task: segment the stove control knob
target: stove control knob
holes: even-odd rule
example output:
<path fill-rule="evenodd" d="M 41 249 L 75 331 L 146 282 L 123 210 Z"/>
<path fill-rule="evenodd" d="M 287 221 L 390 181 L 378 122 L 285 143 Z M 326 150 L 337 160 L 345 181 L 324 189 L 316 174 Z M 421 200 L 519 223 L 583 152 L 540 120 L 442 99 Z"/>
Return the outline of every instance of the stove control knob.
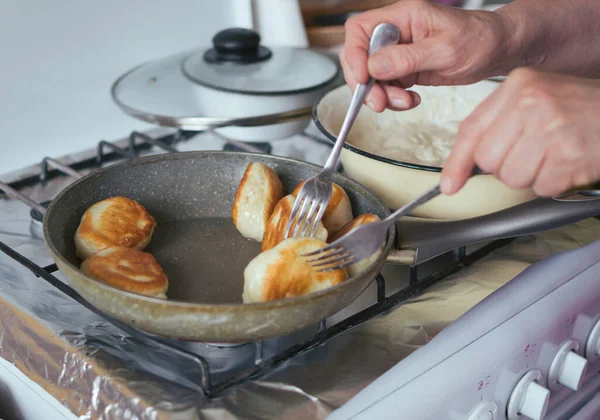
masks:
<path fill-rule="evenodd" d="M 597 360 L 600 356 L 600 318 L 594 326 L 591 331 L 588 338 L 586 345 L 585 351 L 585 355 L 589 362 L 593 362 Z"/>
<path fill-rule="evenodd" d="M 468 420 L 494 420 L 494 413 L 496 412 L 497 406 L 492 402 L 488 402 L 486 401 L 479 404 L 469 413 Z"/>
<path fill-rule="evenodd" d="M 509 420 L 515 420 L 520 419 L 524 416 L 532 420 L 543 420 L 547 411 L 550 395 L 550 391 L 537 383 L 541 378 L 541 372 L 538 370 L 533 370 L 528 372 L 522 377 L 513 390 L 508 401 L 507 412 Z"/>
<path fill-rule="evenodd" d="M 558 388 L 562 385 L 574 391 L 578 390 L 585 376 L 587 369 L 588 361 L 576 353 L 579 346 L 577 342 L 573 340 L 569 340 L 562 345 L 558 351 L 551 365 L 548 376 L 548 387 L 553 390 Z"/>

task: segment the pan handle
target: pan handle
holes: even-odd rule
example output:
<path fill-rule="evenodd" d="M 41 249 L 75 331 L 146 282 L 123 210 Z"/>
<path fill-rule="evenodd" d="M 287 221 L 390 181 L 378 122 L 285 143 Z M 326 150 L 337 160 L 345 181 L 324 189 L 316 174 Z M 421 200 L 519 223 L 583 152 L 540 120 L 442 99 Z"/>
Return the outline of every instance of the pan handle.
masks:
<path fill-rule="evenodd" d="M 403 218 L 397 222 L 398 248 L 406 250 L 413 250 L 413 264 L 419 264 L 453 249 L 474 243 L 534 234 L 554 229 L 588 218 L 600 215 L 600 190 L 581 190 L 583 191 L 570 192 L 557 197 L 535 199 L 497 212 L 473 218 L 460 220 L 442 220 L 411 218 Z"/>

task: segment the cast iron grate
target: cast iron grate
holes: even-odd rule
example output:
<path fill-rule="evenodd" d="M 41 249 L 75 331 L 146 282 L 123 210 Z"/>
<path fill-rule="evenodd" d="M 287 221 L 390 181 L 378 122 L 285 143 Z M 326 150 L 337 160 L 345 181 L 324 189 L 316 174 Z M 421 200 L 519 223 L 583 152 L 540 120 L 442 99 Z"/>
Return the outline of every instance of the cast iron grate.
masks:
<path fill-rule="evenodd" d="M 409 285 L 386 297 L 386 284 L 383 275 L 379 274 L 376 278 L 377 293 L 376 302 L 364 309 L 332 326 L 327 326 L 325 320 L 321 321 L 314 335 L 267 358 L 263 358 L 263 342 L 254 342 L 255 354 L 253 366 L 238 372 L 218 381 L 214 380 L 209 364 L 205 358 L 173 344 L 164 339 L 149 334 L 132 327 L 99 311 L 85 300 L 80 294 L 57 278 L 54 274 L 59 268 L 54 264 L 42 267 L 0 241 L 0 250 L 54 287 L 86 308 L 105 319 L 137 342 L 151 344 L 152 348 L 174 354 L 191 362 L 197 366 L 201 375 L 197 385 L 192 387 L 210 397 L 214 397 L 248 380 L 266 375 L 287 361 L 322 345 L 342 333 L 388 311 L 410 298 L 425 291 L 430 286 L 472 264 L 497 249 L 509 243 L 513 239 L 502 239 L 489 244 L 467 255 L 464 248 L 459 249 L 453 254 L 457 257 L 443 269 L 420 278 L 416 267 L 411 268 Z M 180 132 L 156 138 L 137 132 L 131 133 L 126 149 L 105 141 L 99 142 L 96 156 L 68 166 L 50 158 L 45 158 L 40 165 L 41 173 L 37 176 L 31 176 L 9 185 L 0 183 L 0 189 L 12 197 L 19 199 L 32 207 L 33 211 L 42 206 L 19 193 L 19 189 L 52 179 L 63 174 L 79 177 L 79 170 L 92 168 L 117 159 L 137 157 L 140 151 L 156 147 L 167 153 L 177 151 L 176 144 L 187 139 L 198 133 Z M 270 153 L 270 144 L 253 144 L 255 151 Z M 224 149 L 249 151 L 245 146 L 228 142 Z"/>

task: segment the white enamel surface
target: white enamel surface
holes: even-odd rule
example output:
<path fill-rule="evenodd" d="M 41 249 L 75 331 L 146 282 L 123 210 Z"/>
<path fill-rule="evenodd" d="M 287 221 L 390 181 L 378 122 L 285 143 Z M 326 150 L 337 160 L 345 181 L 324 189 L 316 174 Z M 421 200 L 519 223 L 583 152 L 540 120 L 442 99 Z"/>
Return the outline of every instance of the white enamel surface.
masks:
<path fill-rule="evenodd" d="M 547 388 L 547 376 L 561 343 L 571 339 L 583 346 L 586 341 L 600 312 L 600 264 L 597 260 L 600 253 L 600 240 L 580 249 L 557 255 L 530 267 L 440 332 L 430 343 L 416 351 L 386 372 L 328 418 L 332 419 L 379 420 L 397 418 L 397 407 L 402 407 L 402 418 L 419 419 L 466 419 L 483 401 L 498 406 L 495 419 L 506 419 L 507 405 L 519 381 L 529 372 L 536 370 L 541 374 L 534 377 L 540 388 Z M 569 409 L 576 407 L 571 399 L 591 400 L 600 389 L 600 361 L 590 363 L 580 389 L 575 393 L 566 387 L 550 391 L 547 420 L 564 420 L 572 418 Z M 513 405 L 535 416 L 543 413 L 544 391 L 535 386 L 523 390 L 522 398 L 513 400 Z"/>
<path fill-rule="evenodd" d="M 14 404 L 20 415 L 19 419 L 28 420 L 50 419 L 63 420 L 74 420 L 78 418 L 40 386 L 26 376 L 16 367 L 0 357 L 0 400 L 2 404 L 2 408 L 7 411 L 10 403 Z"/>
<path fill-rule="evenodd" d="M 440 173 L 420 170 L 384 163 L 361 155 L 345 148 L 340 156 L 346 174 L 369 188 L 379 196 L 391 209 L 398 209 L 409 202 L 440 181 Z M 485 175 L 471 178 L 460 192 L 452 196 L 439 196 L 414 210 L 413 215 L 417 217 L 448 219 L 464 219 L 494 212 L 535 198 L 535 194 L 530 190 L 513 190 L 507 187 L 492 176 Z"/>

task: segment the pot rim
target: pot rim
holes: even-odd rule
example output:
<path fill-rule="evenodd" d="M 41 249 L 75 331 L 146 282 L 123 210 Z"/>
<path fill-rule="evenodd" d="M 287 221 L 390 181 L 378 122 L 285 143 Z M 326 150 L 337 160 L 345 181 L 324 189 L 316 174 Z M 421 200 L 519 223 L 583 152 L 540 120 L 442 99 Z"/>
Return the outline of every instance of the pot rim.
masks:
<path fill-rule="evenodd" d="M 417 164 L 396 160 L 371 153 L 345 142 L 343 146 L 346 149 L 363 156 L 377 161 L 397 166 L 405 167 L 411 169 L 421 170 L 431 172 L 441 172 L 443 168 Z M 336 137 L 323 126 L 318 116 L 318 107 L 321 102 L 328 94 L 324 95 L 315 102 L 312 113 L 312 119 L 318 129 L 331 143 L 335 143 Z"/>
<path fill-rule="evenodd" d="M 425 165 L 401 161 L 382 156 L 366 151 L 346 142 L 342 147 L 360 155 L 387 164 L 404 167 L 411 169 L 440 173 L 443 167 Z M 319 98 L 313 105 L 312 114 L 312 119 L 318 129 L 330 142 L 335 143 L 336 137 L 324 127 L 318 115 L 318 109 L 319 105 L 324 98 L 334 90 L 330 90 Z M 483 80 L 497 83 L 501 83 L 502 80 L 491 78 Z"/>

